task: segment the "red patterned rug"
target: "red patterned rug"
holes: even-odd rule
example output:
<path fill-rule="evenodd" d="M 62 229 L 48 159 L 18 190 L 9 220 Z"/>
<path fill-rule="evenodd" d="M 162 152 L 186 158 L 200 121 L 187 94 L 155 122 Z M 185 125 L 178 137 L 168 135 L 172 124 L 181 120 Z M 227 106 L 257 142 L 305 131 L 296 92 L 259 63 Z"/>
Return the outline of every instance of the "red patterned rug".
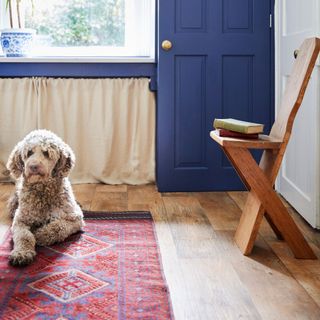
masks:
<path fill-rule="evenodd" d="M 64 242 L 50 247 L 38 247 L 36 260 L 29 266 L 22 268 L 11 267 L 8 263 L 8 256 L 12 246 L 11 235 L 9 231 L 5 240 L 0 247 L 0 320 L 33 319 L 53 319 L 58 320 L 77 319 L 95 319 L 99 320 L 112 319 L 173 319 L 169 294 L 162 271 L 153 222 L 149 212 L 98 213 L 85 212 L 86 226 L 84 232 L 72 236 Z"/>

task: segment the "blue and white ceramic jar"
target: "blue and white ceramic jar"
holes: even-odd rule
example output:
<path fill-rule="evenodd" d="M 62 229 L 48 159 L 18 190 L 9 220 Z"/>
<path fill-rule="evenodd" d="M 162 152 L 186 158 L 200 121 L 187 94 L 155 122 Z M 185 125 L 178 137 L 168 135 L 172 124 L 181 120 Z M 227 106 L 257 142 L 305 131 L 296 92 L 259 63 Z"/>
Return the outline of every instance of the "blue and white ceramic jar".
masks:
<path fill-rule="evenodd" d="M 28 56 L 30 51 L 32 47 L 33 39 L 35 34 L 35 30 L 31 29 L 6 29 L 1 31 L 1 44 L 3 52 L 7 57 L 23 57 Z"/>

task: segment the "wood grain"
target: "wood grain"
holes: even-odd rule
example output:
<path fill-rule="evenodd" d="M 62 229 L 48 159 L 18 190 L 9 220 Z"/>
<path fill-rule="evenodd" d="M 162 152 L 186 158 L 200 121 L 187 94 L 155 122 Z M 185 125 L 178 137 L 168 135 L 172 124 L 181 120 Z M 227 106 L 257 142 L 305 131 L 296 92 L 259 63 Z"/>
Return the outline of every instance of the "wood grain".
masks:
<path fill-rule="evenodd" d="M 293 277 L 291 272 L 283 262 L 276 255 L 262 237 L 258 236 L 255 246 L 250 257 L 237 255 L 233 255 L 232 264 L 243 284 L 247 289 L 258 311 L 263 319 L 317 319 L 319 316 L 319 308 L 314 299 L 310 299 L 310 291 L 308 291 Z M 293 258 L 298 265 L 302 261 L 308 264 L 315 262 L 319 266 L 318 260 L 298 260 Z M 281 244 L 285 246 L 290 253 L 288 246 L 282 241 L 276 241 L 277 244 Z M 277 313 L 273 313 L 276 307 Z"/>
<path fill-rule="evenodd" d="M 198 200 L 201 206 L 205 211 L 208 219 L 214 230 L 233 230 L 235 231 L 239 223 L 241 212 L 238 205 L 234 201 L 226 192 L 194 192 L 193 194 Z M 246 194 L 244 191 L 240 194 Z M 228 210 L 225 209 L 228 208 Z"/>
<path fill-rule="evenodd" d="M 128 210 L 127 195 L 127 186 L 119 185 L 115 186 L 111 185 L 98 185 L 96 190 L 90 207 L 92 211 L 99 211 L 103 210 L 114 211 L 124 211 Z"/>
<path fill-rule="evenodd" d="M 246 206 L 243 212 L 247 213 L 245 224 L 241 224 L 238 226 L 242 228 L 236 235 L 236 240 L 242 250 L 242 243 L 244 243 L 248 236 L 247 232 L 256 236 L 257 231 L 256 228 L 260 226 L 261 218 L 259 222 L 257 215 L 260 209 L 260 203 L 268 213 L 290 247 L 296 258 L 307 259 L 316 259 L 315 255 L 300 231 L 289 214 L 282 202 L 276 194 L 269 179 L 259 167 L 248 150 L 243 148 L 228 148 L 228 154 L 237 162 L 238 170 L 242 172 L 248 184 L 252 187 L 251 194 L 256 200 L 248 205 L 252 205 L 246 212 Z M 246 242 L 244 254 L 248 254 L 252 251 L 248 249 L 250 243 Z M 254 223 L 249 224 L 250 214 L 258 225 L 257 227 Z"/>
<path fill-rule="evenodd" d="M 222 137 L 218 135 L 217 130 L 214 130 L 210 132 L 210 137 L 223 147 L 244 147 L 252 149 L 278 149 L 281 147 L 282 141 L 278 139 L 275 139 L 266 135 L 259 135 L 259 139 L 243 139 L 227 137 Z"/>
<path fill-rule="evenodd" d="M 0 242 L 1 244 L 2 240 L 8 229 L 8 227 L 11 222 L 11 218 L 7 210 L 7 202 L 10 196 L 14 190 L 14 185 L 12 184 L 7 183 L 5 184 L 1 184 L 0 195 Z"/>
<path fill-rule="evenodd" d="M 81 206 L 83 210 L 89 210 L 91 209 L 91 205 L 92 199 L 94 196 L 96 189 L 96 185 L 80 184 L 75 184 L 77 185 L 73 185 L 73 189 L 75 196 L 77 199 L 81 199 Z"/>

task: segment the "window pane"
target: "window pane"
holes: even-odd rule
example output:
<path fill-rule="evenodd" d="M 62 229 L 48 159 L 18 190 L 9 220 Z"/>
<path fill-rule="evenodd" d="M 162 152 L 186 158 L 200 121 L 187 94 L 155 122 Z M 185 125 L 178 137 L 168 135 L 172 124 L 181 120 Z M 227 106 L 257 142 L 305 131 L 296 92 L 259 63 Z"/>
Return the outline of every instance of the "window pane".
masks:
<path fill-rule="evenodd" d="M 74 46 L 107 46 L 120 47 L 125 45 L 125 0 L 71 0 L 67 1 L 63 0 L 34 0 L 33 7 L 29 1 L 26 12 L 25 23 L 26 27 L 36 29 L 38 36 L 38 44 L 49 46 L 67 47 Z"/>

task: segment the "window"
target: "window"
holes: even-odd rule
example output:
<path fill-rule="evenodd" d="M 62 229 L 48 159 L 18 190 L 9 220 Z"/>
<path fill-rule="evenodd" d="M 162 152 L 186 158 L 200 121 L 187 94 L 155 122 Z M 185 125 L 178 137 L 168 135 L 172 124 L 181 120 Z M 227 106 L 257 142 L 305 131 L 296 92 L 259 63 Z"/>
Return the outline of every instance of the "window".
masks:
<path fill-rule="evenodd" d="M 139 57 L 154 58 L 155 18 L 155 0 L 45 0 L 25 0 L 24 27 L 36 29 L 37 35 L 32 56 L 74 57 Z M 9 20 L 6 16 L 2 20 Z"/>

